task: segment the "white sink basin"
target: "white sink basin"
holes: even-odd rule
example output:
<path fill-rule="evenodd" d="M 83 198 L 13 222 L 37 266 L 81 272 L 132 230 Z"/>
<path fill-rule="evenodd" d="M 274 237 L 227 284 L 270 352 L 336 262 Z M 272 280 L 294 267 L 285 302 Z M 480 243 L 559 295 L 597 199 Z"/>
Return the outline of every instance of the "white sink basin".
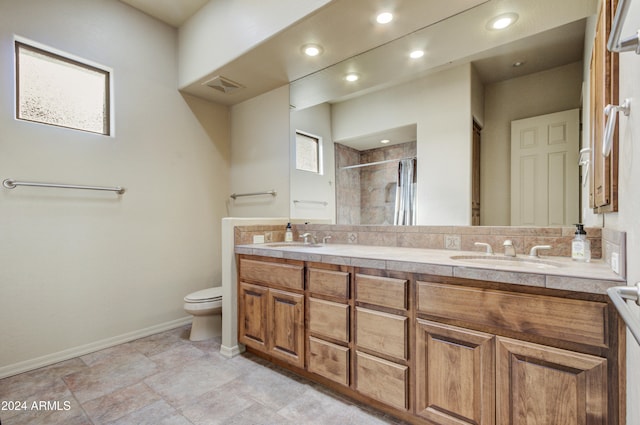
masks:
<path fill-rule="evenodd" d="M 557 268 L 564 266 L 561 263 L 537 258 L 521 257 L 513 257 L 489 255 L 458 255 L 449 257 L 453 260 L 472 263 L 496 266 L 519 267 L 527 267 L 540 269 Z"/>
<path fill-rule="evenodd" d="M 305 248 L 320 247 L 324 245 L 319 244 L 315 244 L 307 243 L 307 244 L 300 242 L 278 242 L 276 243 L 270 243 L 266 244 L 266 246 L 276 248 L 284 248 L 289 247 L 294 248 L 292 247 L 299 248 L 303 247 Z"/>

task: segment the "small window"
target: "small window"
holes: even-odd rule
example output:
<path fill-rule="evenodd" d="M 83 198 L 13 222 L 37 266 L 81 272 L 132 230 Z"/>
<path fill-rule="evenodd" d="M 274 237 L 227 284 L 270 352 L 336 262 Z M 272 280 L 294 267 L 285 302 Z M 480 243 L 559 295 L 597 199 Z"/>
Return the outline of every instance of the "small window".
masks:
<path fill-rule="evenodd" d="M 109 86 L 110 76 L 108 71 L 38 48 L 16 41 L 16 117 L 19 119 L 106 135 L 110 135 L 109 100 Z"/>
<path fill-rule="evenodd" d="M 318 174 L 322 174 L 321 153 L 321 140 L 319 137 L 298 131 L 296 131 L 296 169 L 300 170 L 313 172 Z"/>

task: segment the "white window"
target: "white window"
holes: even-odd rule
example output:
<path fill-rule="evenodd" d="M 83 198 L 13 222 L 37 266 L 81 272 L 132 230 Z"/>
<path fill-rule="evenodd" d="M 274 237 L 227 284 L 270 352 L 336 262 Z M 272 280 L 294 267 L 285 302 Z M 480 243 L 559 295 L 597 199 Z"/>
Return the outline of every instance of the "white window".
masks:
<path fill-rule="evenodd" d="M 16 61 L 16 115 L 18 119 L 86 131 L 106 135 L 110 134 L 110 116 L 109 93 L 110 75 L 109 71 L 20 42 L 15 41 Z"/>
<path fill-rule="evenodd" d="M 298 131 L 296 131 L 296 169 L 300 170 L 313 172 L 318 174 L 322 174 L 322 146 L 320 137 Z"/>

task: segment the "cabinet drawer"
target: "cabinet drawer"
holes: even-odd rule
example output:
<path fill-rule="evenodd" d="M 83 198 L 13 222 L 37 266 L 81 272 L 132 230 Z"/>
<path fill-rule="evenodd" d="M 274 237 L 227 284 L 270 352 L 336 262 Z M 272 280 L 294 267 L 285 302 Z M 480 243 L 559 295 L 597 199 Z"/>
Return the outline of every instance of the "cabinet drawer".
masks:
<path fill-rule="evenodd" d="M 360 352 L 356 352 L 356 389 L 363 394 L 378 400 L 384 403 L 404 410 L 408 408 L 407 388 L 408 386 L 408 367 L 401 365 Z"/>
<path fill-rule="evenodd" d="M 607 307 L 606 303 L 568 299 L 539 295 L 513 293 L 504 291 L 424 282 L 417 282 L 417 312 L 470 323 L 568 341 L 602 347 L 606 347 L 608 343 L 606 327 Z"/>
<path fill-rule="evenodd" d="M 407 359 L 407 325 L 408 319 L 405 317 L 358 307 L 356 309 L 356 345 L 360 348 L 365 348 L 384 355 L 388 355 L 400 359 Z"/>
<path fill-rule="evenodd" d="M 315 268 L 309 268 L 308 290 L 313 294 L 331 296 L 347 300 L 349 296 L 349 273 L 345 272 L 317 269 Z"/>
<path fill-rule="evenodd" d="M 407 309 L 407 290 L 408 284 L 407 280 L 358 274 L 356 274 L 356 301 L 387 307 L 399 309 Z"/>
<path fill-rule="evenodd" d="M 304 270 L 303 265 L 279 263 L 245 259 L 240 259 L 240 279 L 259 282 L 270 285 L 274 285 L 291 289 L 303 290 Z"/>
<path fill-rule="evenodd" d="M 345 304 L 341 304 L 324 300 L 309 298 L 309 331 L 313 333 L 335 339 L 344 342 L 349 342 L 349 306 Z"/>
<path fill-rule="evenodd" d="M 349 348 L 338 345 L 309 336 L 309 363 L 308 367 L 309 371 L 318 374 L 338 383 L 345 385 L 349 385 Z"/>

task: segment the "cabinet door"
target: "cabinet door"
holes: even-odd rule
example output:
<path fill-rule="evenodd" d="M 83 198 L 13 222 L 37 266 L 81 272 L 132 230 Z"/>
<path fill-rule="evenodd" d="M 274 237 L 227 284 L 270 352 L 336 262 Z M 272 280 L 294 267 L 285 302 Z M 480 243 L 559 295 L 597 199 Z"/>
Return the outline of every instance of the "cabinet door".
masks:
<path fill-rule="evenodd" d="M 268 293 L 269 332 L 268 347 L 269 354 L 281 359 L 296 366 L 304 367 L 304 357 L 303 353 L 304 343 L 304 295 L 270 289 Z"/>
<path fill-rule="evenodd" d="M 420 416 L 436 423 L 446 425 L 454 425 L 476 424 L 483 425 L 495 423 L 494 336 L 492 335 L 418 319 L 416 338 L 416 413 Z"/>
<path fill-rule="evenodd" d="M 579 425 L 607 424 L 607 363 L 606 359 L 525 342 L 497 337 L 497 412 L 498 424 L 521 425 L 546 425 L 550 424 Z"/>
<path fill-rule="evenodd" d="M 261 286 L 240 282 L 239 307 L 239 342 L 265 352 L 267 351 L 267 301 L 268 288 Z"/>

